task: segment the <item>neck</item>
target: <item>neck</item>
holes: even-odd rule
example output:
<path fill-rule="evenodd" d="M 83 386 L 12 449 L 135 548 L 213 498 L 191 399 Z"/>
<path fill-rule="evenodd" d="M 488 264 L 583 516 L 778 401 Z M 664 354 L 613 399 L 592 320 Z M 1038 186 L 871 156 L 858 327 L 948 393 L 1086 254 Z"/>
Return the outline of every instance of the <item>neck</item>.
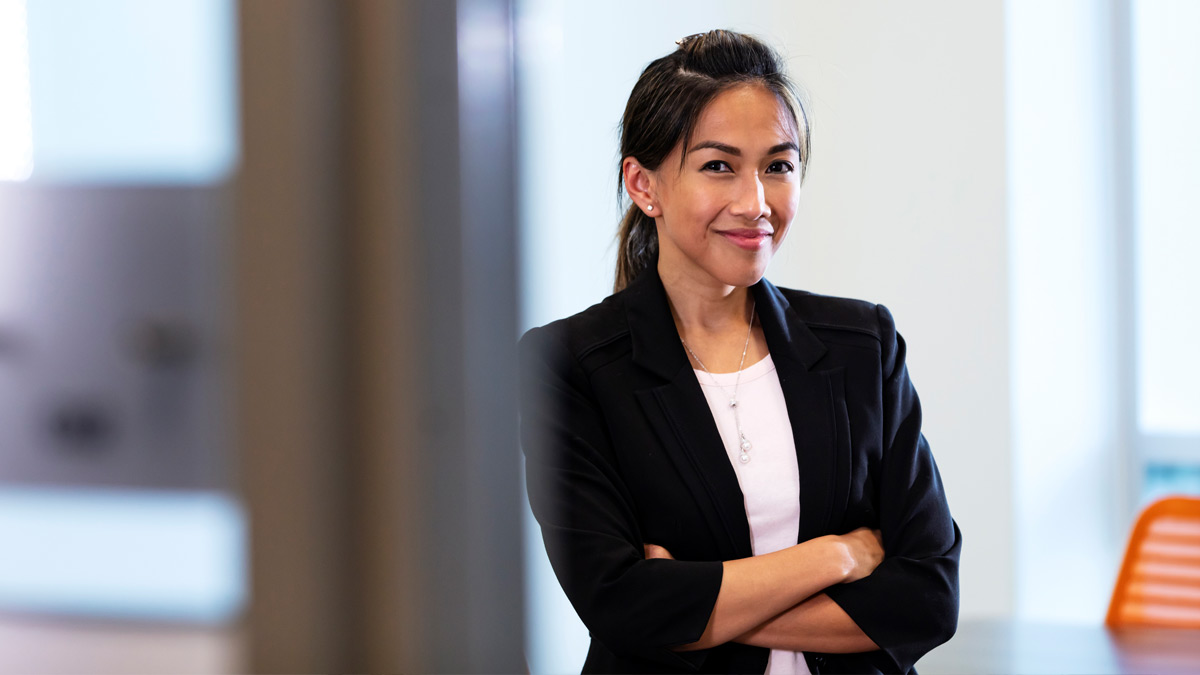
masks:
<path fill-rule="evenodd" d="M 681 335 L 710 334 L 720 334 L 734 329 L 744 330 L 750 317 L 751 300 L 749 288 L 719 284 L 705 284 L 682 278 L 672 278 L 660 269 L 660 276 L 668 296 L 673 318 Z"/>

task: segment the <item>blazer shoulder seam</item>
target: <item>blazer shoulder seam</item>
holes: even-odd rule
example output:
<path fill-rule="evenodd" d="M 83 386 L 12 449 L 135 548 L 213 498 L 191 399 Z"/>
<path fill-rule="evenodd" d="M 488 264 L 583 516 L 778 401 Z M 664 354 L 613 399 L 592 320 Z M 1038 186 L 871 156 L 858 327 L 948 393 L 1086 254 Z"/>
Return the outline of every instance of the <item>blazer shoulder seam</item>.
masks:
<path fill-rule="evenodd" d="M 882 332 L 877 325 L 873 327 L 858 322 L 862 319 L 852 321 L 848 318 L 854 313 L 849 309 L 857 307 L 863 313 L 870 313 L 872 317 L 878 317 L 878 305 L 864 300 L 819 294 L 797 289 L 782 288 L 784 295 L 800 319 L 809 327 L 816 330 L 850 332 L 870 336 L 882 344 L 883 340 Z M 847 320 L 839 321 L 836 317 L 831 320 L 819 320 L 805 314 L 825 315 L 847 313 Z M 834 307 L 845 308 L 834 312 Z M 823 306 L 831 309 L 817 309 Z M 807 304 L 809 311 L 803 309 Z"/>
<path fill-rule="evenodd" d="M 626 337 L 630 334 L 626 328 L 615 333 L 590 344 L 581 350 L 577 355 L 577 358 L 580 362 L 594 352 L 617 341 Z"/>
<path fill-rule="evenodd" d="M 813 329 L 832 330 L 858 333 L 872 337 L 882 344 L 882 338 L 879 332 L 866 328 L 841 324 L 834 324 L 805 320 L 806 325 Z"/>

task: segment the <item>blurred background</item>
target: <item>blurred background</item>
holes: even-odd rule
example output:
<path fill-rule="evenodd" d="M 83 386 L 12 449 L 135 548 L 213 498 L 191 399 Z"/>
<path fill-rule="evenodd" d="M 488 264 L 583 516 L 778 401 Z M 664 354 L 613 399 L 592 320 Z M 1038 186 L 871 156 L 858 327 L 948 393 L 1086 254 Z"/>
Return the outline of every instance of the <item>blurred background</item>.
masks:
<path fill-rule="evenodd" d="M 524 502 L 513 395 L 515 339 L 523 330 L 584 309 L 609 294 L 615 256 L 617 123 L 640 69 L 688 35 L 720 26 L 759 35 L 783 52 L 813 118 L 812 160 L 792 233 L 768 275 L 776 284 L 882 302 L 896 315 L 952 509 L 963 531 L 962 617 L 1100 624 L 1131 523 L 1148 500 L 1169 493 L 1200 494 L 1200 311 L 1200 223 L 1191 197 L 1200 181 L 1199 3 L 1181 0 L 669 1 L 458 0 L 0 0 L 0 632 L 0 672 L 579 672 L 588 636 L 559 590 Z"/>

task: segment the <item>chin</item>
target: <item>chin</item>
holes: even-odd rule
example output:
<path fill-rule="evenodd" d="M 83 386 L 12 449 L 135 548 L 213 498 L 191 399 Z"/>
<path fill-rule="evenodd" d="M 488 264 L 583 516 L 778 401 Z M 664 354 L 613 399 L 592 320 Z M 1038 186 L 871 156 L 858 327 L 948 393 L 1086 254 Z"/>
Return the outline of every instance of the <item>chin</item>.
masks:
<path fill-rule="evenodd" d="M 734 271 L 733 269 L 727 274 L 722 275 L 719 279 L 724 283 L 730 286 L 743 287 L 753 286 L 765 276 L 767 265 L 763 265 Z"/>

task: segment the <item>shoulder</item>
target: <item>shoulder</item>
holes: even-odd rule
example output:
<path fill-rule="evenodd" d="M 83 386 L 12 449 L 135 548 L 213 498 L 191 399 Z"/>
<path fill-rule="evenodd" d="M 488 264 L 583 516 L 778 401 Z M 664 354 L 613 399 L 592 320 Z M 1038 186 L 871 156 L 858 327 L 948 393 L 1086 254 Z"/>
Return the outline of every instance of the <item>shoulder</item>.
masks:
<path fill-rule="evenodd" d="M 903 338 L 897 333 L 894 318 L 886 306 L 863 300 L 817 294 L 806 291 L 786 288 L 777 288 L 787 301 L 794 315 L 828 346 L 866 347 L 879 352 L 879 357 L 886 372 L 891 372 L 903 358 L 904 350 Z"/>
<path fill-rule="evenodd" d="M 862 333 L 879 338 L 878 314 L 877 305 L 863 300 L 817 294 L 808 291 L 786 288 L 779 288 L 795 314 L 811 328 Z"/>
<path fill-rule="evenodd" d="M 609 296 L 602 301 L 574 315 L 528 330 L 519 341 L 522 354 L 528 356 L 532 352 L 540 353 L 544 359 L 551 354 L 557 359 L 568 359 L 575 362 L 605 360 L 617 354 L 629 353 L 630 330 L 624 307 L 624 291 Z"/>
<path fill-rule="evenodd" d="M 779 287 L 777 289 L 787 301 L 795 315 L 810 328 L 825 335 L 854 334 L 869 336 L 880 342 L 892 338 L 894 333 L 894 323 L 891 313 L 885 306 L 864 300 L 818 294 L 802 290 Z"/>

